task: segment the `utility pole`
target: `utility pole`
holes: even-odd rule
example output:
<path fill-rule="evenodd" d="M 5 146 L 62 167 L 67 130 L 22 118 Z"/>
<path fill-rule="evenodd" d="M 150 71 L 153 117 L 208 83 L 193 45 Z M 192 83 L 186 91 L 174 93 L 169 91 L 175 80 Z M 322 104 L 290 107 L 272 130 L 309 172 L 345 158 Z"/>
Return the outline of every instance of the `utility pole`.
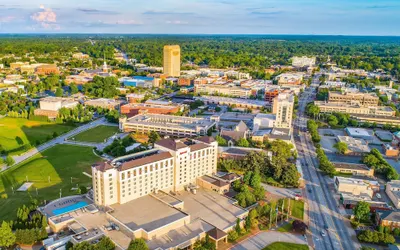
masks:
<path fill-rule="evenodd" d="M 269 218 L 270 216 L 269 221 L 269 230 L 271 227 L 271 222 L 272 218 L 271 220 L 272 214 L 272 206 L 270 209 L 270 214 Z"/>
<path fill-rule="evenodd" d="M 289 217 L 290 207 L 290 199 L 289 197 L 288 206 L 287 217 L 287 221 L 289 221 Z"/>

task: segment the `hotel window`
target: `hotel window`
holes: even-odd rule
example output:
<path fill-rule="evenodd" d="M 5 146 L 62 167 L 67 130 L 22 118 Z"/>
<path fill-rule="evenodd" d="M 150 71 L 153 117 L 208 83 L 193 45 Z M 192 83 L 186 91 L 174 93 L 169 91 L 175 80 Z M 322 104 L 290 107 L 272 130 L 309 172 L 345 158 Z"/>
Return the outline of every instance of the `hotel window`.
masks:
<path fill-rule="evenodd" d="M 134 170 L 133 173 L 134 176 L 136 176 L 136 170 Z"/>
<path fill-rule="evenodd" d="M 121 179 L 124 180 L 125 178 L 125 173 L 122 173 L 121 175 Z"/>
<path fill-rule="evenodd" d="M 150 171 L 153 171 L 153 165 L 150 165 Z"/>
<path fill-rule="evenodd" d="M 147 173 L 147 165 L 145 168 L 145 173 Z"/>

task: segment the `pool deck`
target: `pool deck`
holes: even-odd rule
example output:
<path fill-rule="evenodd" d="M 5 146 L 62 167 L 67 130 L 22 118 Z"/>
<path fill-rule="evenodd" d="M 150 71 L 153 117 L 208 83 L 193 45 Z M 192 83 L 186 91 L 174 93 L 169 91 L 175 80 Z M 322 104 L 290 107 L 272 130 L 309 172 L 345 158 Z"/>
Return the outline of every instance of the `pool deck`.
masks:
<path fill-rule="evenodd" d="M 43 213 L 48 217 L 51 217 L 71 212 L 73 211 L 90 205 L 94 202 L 87 198 L 83 195 L 78 195 L 74 196 L 64 197 L 53 201 L 48 204 L 42 208 Z M 77 206 L 76 204 L 83 204 Z"/>

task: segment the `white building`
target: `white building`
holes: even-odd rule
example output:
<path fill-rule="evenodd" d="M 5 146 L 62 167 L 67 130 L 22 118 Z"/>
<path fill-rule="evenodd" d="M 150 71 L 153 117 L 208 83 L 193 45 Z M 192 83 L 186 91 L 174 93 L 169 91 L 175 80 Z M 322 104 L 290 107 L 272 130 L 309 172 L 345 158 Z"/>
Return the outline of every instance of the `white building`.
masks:
<path fill-rule="evenodd" d="M 277 115 L 271 114 L 266 114 L 260 113 L 258 114 L 257 114 L 253 121 L 253 132 L 257 131 L 261 129 L 269 128 L 273 128 L 275 124 L 276 116 Z"/>
<path fill-rule="evenodd" d="M 294 97 L 292 94 L 288 93 L 282 93 L 273 99 L 273 111 L 272 113 L 276 115 L 276 120 L 274 126 L 274 127 L 279 128 L 286 128 L 290 129 L 292 126 L 292 121 L 294 106 Z"/>
<path fill-rule="evenodd" d="M 217 164 L 218 144 L 212 137 L 202 137 L 196 140 L 182 139 L 183 140 L 164 139 L 155 143 L 154 149 L 117 158 L 112 161 L 97 163 L 92 166 L 93 186 L 95 204 L 106 206 L 114 204 L 123 204 L 143 196 L 162 190 L 166 192 L 172 191 L 176 192 L 182 190 L 186 187 L 193 185 L 195 186 L 197 178 L 202 176 L 215 174 L 217 170 Z"/>
<path fill-rule="evenodd" d="M 316 62 L 316 58 L 314 57 L 305 57 L 307 56 L 298 57 L 294 56 L 296 57 L 292 57 L 292 66 L 297 67 L 312 67 L 314 66 Z"/>

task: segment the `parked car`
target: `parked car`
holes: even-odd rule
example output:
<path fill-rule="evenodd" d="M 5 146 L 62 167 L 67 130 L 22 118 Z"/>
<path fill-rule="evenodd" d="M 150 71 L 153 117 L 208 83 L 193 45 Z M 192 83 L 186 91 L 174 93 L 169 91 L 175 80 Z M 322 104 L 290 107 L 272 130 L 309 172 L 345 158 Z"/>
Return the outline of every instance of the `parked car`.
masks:
<path fill-rule="evenodd" d="M 321 236 L 325 237 L 326 235 L 325 231 L 321 231 Z"/>

